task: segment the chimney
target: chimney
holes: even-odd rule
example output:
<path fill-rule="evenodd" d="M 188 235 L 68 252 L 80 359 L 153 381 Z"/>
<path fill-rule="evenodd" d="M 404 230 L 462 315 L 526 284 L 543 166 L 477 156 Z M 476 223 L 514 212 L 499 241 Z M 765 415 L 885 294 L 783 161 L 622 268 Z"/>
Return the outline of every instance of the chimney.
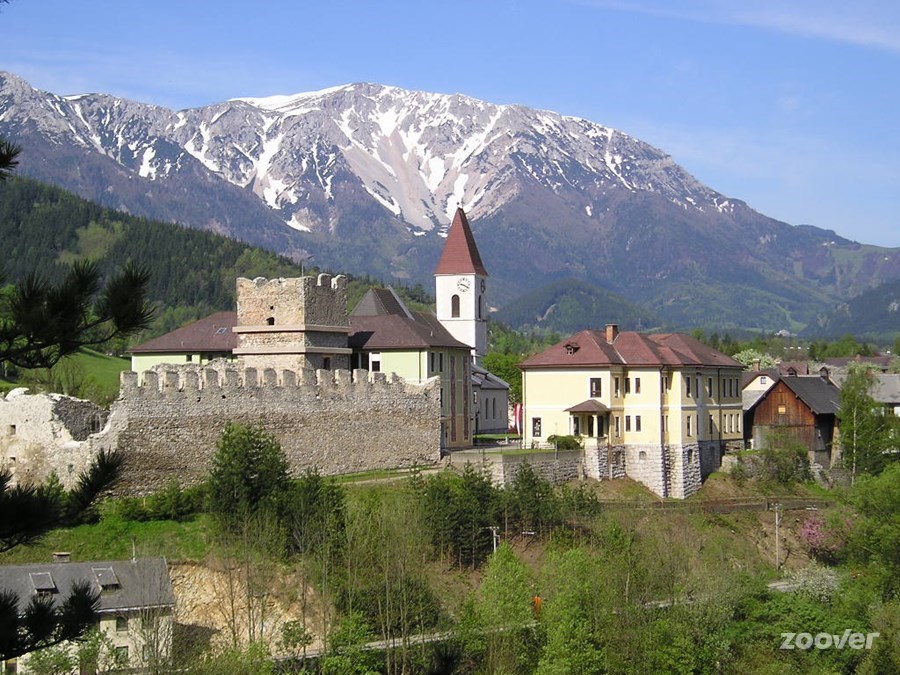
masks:
<path fill-rule="evenodd" d="M 606 339 L 607 343 L 612 344 L 615 340 L 618 334 L 618 324 L 606 324 Z"/>
<path fill-rule="evenodd" d="M 753 367 L 753 371 L 758 372 L 761 370 L 761 360 L 759 359 L 754 359 L 752 363 Z"/>
<path fill-rule="evenodd" d="M 52 552 L 52 559 L 54 563 L 67 563 L 71 561 L 71 552 Z"/>

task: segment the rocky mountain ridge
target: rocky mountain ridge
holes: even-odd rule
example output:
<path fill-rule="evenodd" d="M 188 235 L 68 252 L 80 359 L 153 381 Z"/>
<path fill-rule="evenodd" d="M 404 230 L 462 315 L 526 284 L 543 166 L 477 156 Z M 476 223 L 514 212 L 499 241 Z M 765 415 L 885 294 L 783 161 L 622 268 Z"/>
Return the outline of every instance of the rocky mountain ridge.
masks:
<path fill-rule="evenodd" d="M 429 278 L 451 214 L 460 203 L 468 213 L 492 277 L 492 300 L 499 305 L 544 284 L 571 277 L 620 293 L 676 325 L 710 322 L 766 328 L 798 328 L 833 303 L 887 279 L 900 277 L 900 252 L 863 246 L 812 227 L 798 228 L 770 219 L 700 183 L 663 152 L 628 135 L 590 121 L 512 105 L 496 105 L 459 95 L 431 94 L 372 84 L 354 84 L 292 96 L 235 99 L 196 109 L 176 111 L 101 94 L 62 96 L 37 91 L 15 76 L 0 73 L 0 132 L 25 146 L 21 172 L 132 213 L 213 230 L 301 259 L 313 255 L 318 265 L 419 282 Z"/>

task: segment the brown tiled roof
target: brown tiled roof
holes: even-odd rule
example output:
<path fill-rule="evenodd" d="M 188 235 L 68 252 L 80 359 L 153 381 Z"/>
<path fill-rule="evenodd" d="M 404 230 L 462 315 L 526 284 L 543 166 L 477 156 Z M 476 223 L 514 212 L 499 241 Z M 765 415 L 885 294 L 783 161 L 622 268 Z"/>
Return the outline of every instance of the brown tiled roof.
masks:
<path fill-rule="evenodd" d="M 152 353 L 215 352 L 219 353 L 230 352 L 237 347 L 237 335 L 231 330 L 237 323 L 236 311 L 216 313 L 132 348 L 128 351 L 133 354 Z"/>
<path fill-rule="evenodd" d="M 835 368 L 846 368 L 852 363 L 856 363 L 873 366 L 881 369 L 885 371 L 890 368 L 892 356 L 857 356 L 851 357 L 845 357 L 825 358 L 825 365 Z"/>
<path fill-rule="evenodd" d="M 350 314 L 350 326 L 349 345 L 353 348 L 372 350 L 446 348 L 457 348 L 469 350 L 468 346 L 455 339 L 433 315 L 427 313 L 411 312 L 392 289 L 370 289 Z"/>
<path fill-rule="evenodd" d="M 687 335 L 678 333 L 646 335 L 634 332 L 619 332 L 612 345 L 607 342 L 605 330 L 583 330 L 537 354 L 526 359 L 520 364 L 521 368 L 606 366 L 615 365 L 646 366 L 710 366 L 743 368 L 740 363 Z"/>
<path fill-rule="evenodd" d="M 464 212 L 461 208 L 457 208 L 454 218 L 451 224 L 441 257 L 433 274 L 459 274 L 474 273 L 486 277 L 488 274 L 482 262 L 470 227 Z"/>
<path fill-rule="evenodd" d="M 609 409 L 604 405 L 598 401 L 593 399 L 588 399 L 567 409 L 564 412 L 583 413 L 598 413 L 607 412 Z"/>
<path fill-rule="evenodd" d="M 372 316 L 392 314 L 411 317 L 411 313 L 396 293 L 391 288 L 370 288 L 352 311 L 350 316 Z"/>
<path fill-rule="evenodd" d="M 537 354 L 525 359 L 520 365 L 521 368 L 536 367 L 580 366 L 624 364 L 623 360 L 614 347 L 606 342 L 604 331 L 594 330 L 583 330 Z"/>
<path fill-rule="evenodd" d="M 350 326 L 349 345 L 353 348 L 372 350 L 446 348 L 455 348 L 469 350 L 468 346 L 455 339 L 433 316 L 423 313 L 413 313 L 413 318 L 394 314 L 367 316 L 350 315 Z"/>
<path fill-rule="evenodd" d="M 778 380 L 781 376 L 778 368 L 765 368 L 767 369 L 755 370 L 746 370 L 742 372 L 742 388 L 748 386 L 753 380 L 762 375 L 770 378 L 770 383 L 772 384 Z"/>

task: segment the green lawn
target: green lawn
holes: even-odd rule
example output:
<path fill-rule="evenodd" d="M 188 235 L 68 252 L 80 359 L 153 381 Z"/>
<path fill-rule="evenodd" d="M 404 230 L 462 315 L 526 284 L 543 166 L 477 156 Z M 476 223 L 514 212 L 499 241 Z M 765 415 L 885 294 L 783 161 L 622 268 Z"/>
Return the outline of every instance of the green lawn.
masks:
<path fill-rule="evenodd" d="M 52 370 L 40 369 L 20 372 L 18 379 L 0 379 L 0 391 L 5 392 L 16 387 L 27 387 L 35 391 L 53 391 L 91 400 L 101 405 L 106 405 L 118 396 L 120 372 L 130 369 L 130 359 L 111 356 L 89 349 L 83 349 L 76 354 L 61 360 Z"/>
<path fill-rule="evenodd" d="M 0 564 L 44 563 L 52 562 L 52 552 L 70 552 L 74 561 L 105 560 L 118 560 L 129 559 L 132 555 L 132 542 L 137 557 L 154 556 L 165 556 L 169 561 L 202 560 L 206 557 L 210 538 L 208 516 L 199 515 L 192 519 L 181 522 L 173 521 L 148 521 L 144 522 L 125 520 L 115 516 L 106 516 L 98 523 L 52 530 L 32 546 L 20 546 L 0 554 Z"/>

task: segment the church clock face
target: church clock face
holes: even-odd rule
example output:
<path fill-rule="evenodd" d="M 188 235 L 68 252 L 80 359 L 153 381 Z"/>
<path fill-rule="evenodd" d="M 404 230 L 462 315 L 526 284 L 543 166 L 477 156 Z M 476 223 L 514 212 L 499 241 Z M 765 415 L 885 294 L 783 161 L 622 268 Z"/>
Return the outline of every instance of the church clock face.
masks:
<path fill-rule="evenodd" d="M 457 281 L 457 287 L 460 292 L 467 292 L 470 287 L 470 280 L 466 278 L 462 278 Z"/>

